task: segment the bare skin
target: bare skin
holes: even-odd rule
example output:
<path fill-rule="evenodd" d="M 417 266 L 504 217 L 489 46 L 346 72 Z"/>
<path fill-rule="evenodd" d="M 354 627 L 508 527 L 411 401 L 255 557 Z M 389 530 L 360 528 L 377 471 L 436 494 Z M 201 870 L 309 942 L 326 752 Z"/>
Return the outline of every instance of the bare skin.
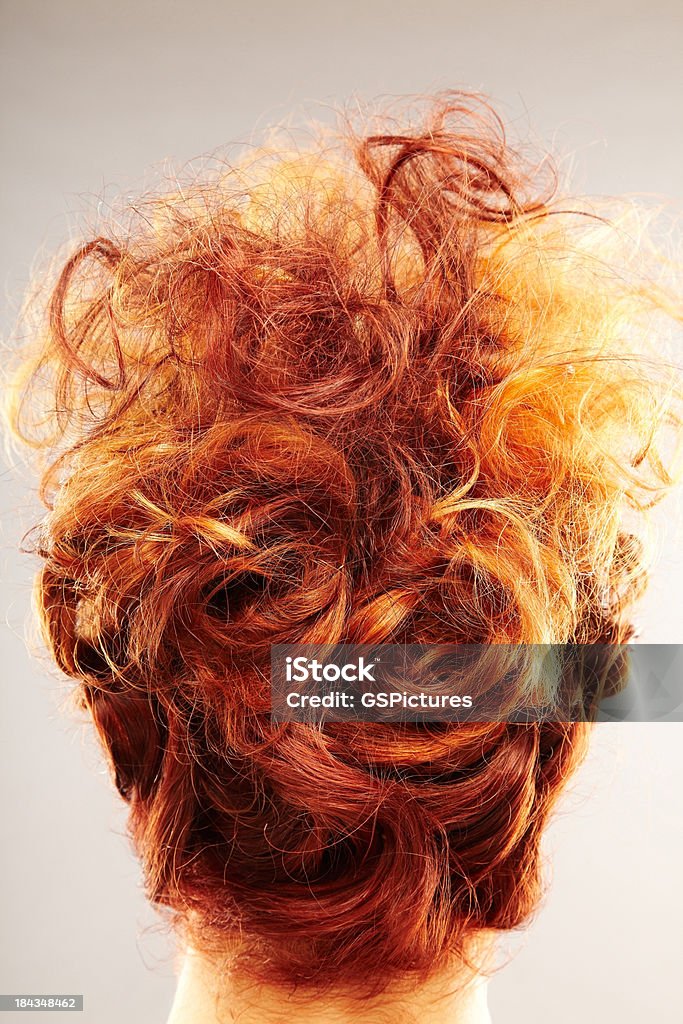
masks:
<path fill-rule="evenodd" d="M 287 992 L 271 986 L 254 983 L 232 973 L 222 973 L 208 960 L 191 948 L 185 952 L 174 1002 L 167 1024 L 300 1024 L 491 1024 L 487 1003 L 487 976 L 460 965 L 418 986 L 393 986 L 377 997 L 360 1004 L 342 993 L 321 996 Z"/>

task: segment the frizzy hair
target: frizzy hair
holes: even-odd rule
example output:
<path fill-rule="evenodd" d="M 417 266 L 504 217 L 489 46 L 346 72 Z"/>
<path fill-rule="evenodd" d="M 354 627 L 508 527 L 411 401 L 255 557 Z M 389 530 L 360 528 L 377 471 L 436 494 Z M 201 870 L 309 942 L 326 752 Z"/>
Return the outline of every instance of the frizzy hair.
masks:
<path fill-rule="evenodd" d="M 38 454 L 45 514 L 37 529 L 37 605 L 47 646 L 96 724 L 120 793 L 130 806 L 130 828 L 153 902 L 171 909 L 204 948 L 230 947 L 244 968 L 273 981 L 379 987 L 395 975 L 426 975 L 466 948 L 479 930 L 515 928 L 534 909 L 539 896 L 539 839 L 555 800 L 586 748 L 587 726 L 579 724 L 276 724 L 269 717 L 268 655 L 274 642 L 623 643 L 633 635 L 633 609 L 647 582 L 647 557 L 637 523 L 675 483 L 670 434 L 678 437 L 680 390 L 661 351 L 682 314 L 642 210 L 627 201 L 613 206 L 563 196 L 553 164 L 514 147 L 486 98 L 450 89 L 421 99 L 414 117 L 310 126 L 305 146 L 275 129 L 260 146 L 169 192 L 144 196 L 75 247 L 42 277 L 27 306 L 28 340 L 8 389 L 11 429 Z"/>

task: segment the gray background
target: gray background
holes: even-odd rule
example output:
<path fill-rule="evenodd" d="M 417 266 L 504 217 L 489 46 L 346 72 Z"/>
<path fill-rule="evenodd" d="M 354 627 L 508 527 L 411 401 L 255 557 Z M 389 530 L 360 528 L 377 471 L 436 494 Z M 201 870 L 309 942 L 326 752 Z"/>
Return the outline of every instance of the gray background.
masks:
<path fill-rule="evenodd" d="M 672 210 L 681 211 L 682 7 L 673 0 L 556 3 L 464 2 L 349 0 L 336 5 L 307 2 L 245 4 L 135 0 L 6 0 L 2 5 L 2 197 L 1 274 L 6 334 L 35 257 L 70 236 L 73 215 L 106 197 L 152 182 L 168 157 L 177 165 L 290 114 L 303 101 L 334 102 L 457 86 L 479 88 L 490 94 L 507 120 L 553 148 L 572 171 L 576 189 L 596 193 L 629 191 L 670 198 Z M 125 824 L 87 730 L 59 712 L 60 684 L 45 664 L 30 658 L 25 642 L 32 564 L 16 552 L 19 536 L 35 517 L 33 484 L 24 474 L 3 466 L 1 721 L 0 745 L 2 798 L 0 992 L 84 992 L 83 1024 L 111 1024 L 124 1020 L 164 1024 L 174 985 L 172 947 L 140 893 L 138 870 L 124 835 Z M 554 878 L 552 890 L 532 930 L 510 942 L 517 955 L 492 983 L 491 1002 L 495 1024 L 679 1021 L 682 992 L 679 966 L 683 837 L 680 794 L 681 725 L 599 726 L 591 754 L 547 837 Z M 680 642 L 681 572 L 681 503 L 673 498 L 658 515 L 659 568 L 642 612 L 643 640 Z M 3 1019 L 44 1020 L 44 1014 L 7 1014 Z"/>

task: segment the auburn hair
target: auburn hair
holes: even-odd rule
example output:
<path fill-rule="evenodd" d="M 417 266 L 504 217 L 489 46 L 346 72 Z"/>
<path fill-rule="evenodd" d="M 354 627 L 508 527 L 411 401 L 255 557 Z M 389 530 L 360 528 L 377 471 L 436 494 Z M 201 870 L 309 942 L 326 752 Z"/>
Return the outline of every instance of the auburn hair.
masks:
<path fill-rule="evenodd" d="M 130 201 L 41 275 L 26 307 L 27 338 L 8 389 L 11 428 L 37 452 L 45 514 L 36 528 L 37 605 L 48 649 L 93 718 L 130 817 L 151 900 L 172 910 L 205 949 L 230 948 L 242 967 L 272 981 L 381 987 L 394 976 L 428 976 L 484 929 L 513 929 L 529 915 L 540 896 L 539 838 L 558 793 L 585 751 L 588 725 L 576 723 L 276 723 L 270 718 L 269 651 L 274 643 L 623 643 L 633 635 L 633 609 L 647 579 L 646 548 L 635 522 L 674 484 L 671 432 L 678 437 L 678 380 L 662 354 L 682 312 L 645 210 L 633 202 L 567 198 L 552 162 L 513 145 L 486 97 L 448 89 L 422 98 L 396 118 L 385 110 L 331 127 L 311 121 L 303 140 L 276 127 L 260 143 L 178 185 Z"/>

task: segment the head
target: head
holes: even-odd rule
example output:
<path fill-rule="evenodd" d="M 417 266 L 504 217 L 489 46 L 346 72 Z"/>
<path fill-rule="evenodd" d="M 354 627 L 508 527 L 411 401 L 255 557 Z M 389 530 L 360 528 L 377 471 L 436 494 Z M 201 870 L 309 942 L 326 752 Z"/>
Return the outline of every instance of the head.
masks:
<path fill-rule="evenodd" d="M 481 97 L 447 91 L 428 98 L 412 120 L 310 127 L 304 145 L 281 133 L 176 189 L 142 197 L 72 248 L 42 278 L 28 309 L 30 337 L 9 390 L 13 431 L 38 454 L 45 514 L 36 531 L 38 613 L 49 650 L 97 729 L 123 799 L 152 902 L 168 909 L 195 947 L 226 955 L 245 972 L 275 983 L 377 989 L 392 978 L 426 977 L 467 952 L 482 934 L 519 926 L 537 905 L 541 889 L 539 841 L 559 794 L 585 752 L 589 727 L 581 723 L 276 723 L 270 719 L 269 655 L 275 643 L 623 643 L 633 635 L 633 610 L 647 579 L 645 548 L 636 524 L 674 482 L 664 429 L 677 423 L 672 381 L 659 352 L 676 316 L 639 209 L 627 203 L 609 208 L 566 197 L 547 160 L 534 162 L 510 145 L 495 113 Z"/>

